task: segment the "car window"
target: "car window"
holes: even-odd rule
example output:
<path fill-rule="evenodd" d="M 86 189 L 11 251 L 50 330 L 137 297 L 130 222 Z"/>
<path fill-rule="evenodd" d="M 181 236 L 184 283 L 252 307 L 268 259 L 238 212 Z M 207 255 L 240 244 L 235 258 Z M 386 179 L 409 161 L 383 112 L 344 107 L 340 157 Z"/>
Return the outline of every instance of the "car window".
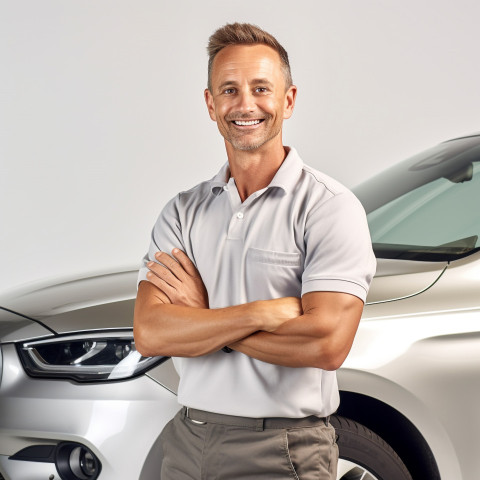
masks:
<path fill-rule="evenodd" d="M 397 258 L 433 261 L 441 261 L 457 259 L 477 251 L 480 245 L 480 137 L 470 137 L 441 144 L 390 169 L 355 189 L 355 192 L 366 208 L 368 221 L 376 254 L 379 258 Z"/>

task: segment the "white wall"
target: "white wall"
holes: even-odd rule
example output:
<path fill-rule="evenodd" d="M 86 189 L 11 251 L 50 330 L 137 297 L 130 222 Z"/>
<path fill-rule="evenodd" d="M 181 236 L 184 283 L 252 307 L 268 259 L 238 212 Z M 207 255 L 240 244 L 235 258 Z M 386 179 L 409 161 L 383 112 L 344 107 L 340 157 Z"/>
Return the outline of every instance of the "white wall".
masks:
<path fill-rule="evenodd" d="M 249 21 L 275 34 L 289 52 L 295 82 L 299 89 L 296 112 L 285 128 L 285 143 L 295 145 L 307 163 L 351 186 L 391 164 L 446 138 L 480 130 L 480 69 L 478 58 L 480 5 L 477 1 L 417 0 L 274 0 L 231 2 L 216 0 L 170 2 L 155 0 L 3 0 L 0 13 L 0 291 L 47 278 L 137 265 L 148 245 L 150 229 L 163 204 L 177 192 L 213 175 L 225 160 L 223 143 L 203 104 L 203 91 L 206 81 L 206 42 L 214 29 L 229 21 Z"/>

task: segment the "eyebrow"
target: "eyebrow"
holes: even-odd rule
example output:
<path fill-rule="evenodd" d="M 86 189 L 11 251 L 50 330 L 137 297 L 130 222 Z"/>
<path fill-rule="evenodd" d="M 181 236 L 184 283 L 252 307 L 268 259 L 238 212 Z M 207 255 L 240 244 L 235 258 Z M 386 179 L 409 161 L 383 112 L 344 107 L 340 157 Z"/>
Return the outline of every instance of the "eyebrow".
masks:
<path fill-rule="evenodd" d="M 273 84 L 266 78 L 260 78 L 258 79 L 254 79 L 252 82 L 252 84 L 259 85 L 257 84 L 262 84 L 271 87 L 273 87 Z"/>

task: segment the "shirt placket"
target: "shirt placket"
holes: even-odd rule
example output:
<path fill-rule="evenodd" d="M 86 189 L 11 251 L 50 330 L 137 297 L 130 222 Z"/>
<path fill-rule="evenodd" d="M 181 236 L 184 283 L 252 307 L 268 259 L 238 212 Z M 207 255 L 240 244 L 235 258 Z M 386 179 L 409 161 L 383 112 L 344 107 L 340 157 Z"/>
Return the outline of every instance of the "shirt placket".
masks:
<path fill-rule="evenodd" d="M 234 179 L 230 178 L 228 184 L 223 187 L 228 193 L 230 202 L 232 209 L 232 216 L 229 224 L 227 236 L 228 239 L 235 240 L 243 239 L 244 237 L 245 226 L 247 219 L 249 207 L 254 201 L 266 191 L 268 187 L 256 192 L 249 197 L 242 203 Z"/>
<path fill-rule="evenodd" d="M 231 240 L 238 240 L 243 238 L 243 229 L 246 205 L 242 203 L 235 183 L 233 178 L 230 178 L 228 184 L 223 187 L 228 194 L 232 210 L 232 215 L 228 227 L 227 238 Z"/>

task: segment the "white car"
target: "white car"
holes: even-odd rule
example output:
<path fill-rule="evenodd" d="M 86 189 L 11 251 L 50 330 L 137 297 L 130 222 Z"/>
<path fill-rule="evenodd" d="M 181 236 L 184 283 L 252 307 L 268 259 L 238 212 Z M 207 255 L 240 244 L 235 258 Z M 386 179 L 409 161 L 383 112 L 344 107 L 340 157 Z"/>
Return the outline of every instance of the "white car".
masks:
<path fill-rule="evenodd" d="M 469 136 L 445 142 L 392 168 L 354 190 L 366 208 L 378 264 L 378 268 L 351 353 L 338 373 L 342 404 L 331 422 L 336 426 L 340 453 L 337 480 L 479 480 L 480 415 L 478 409 L 480 398 L 480 136 Z M 0 478 L 7 480 L 148 480 L 158 478 L 158 437 L 164 425 L 178 410 L 175 393 L 179 381 L 169 358 L 143 358 L 136 352 L 132 332 L 136 271 L 68 279 L 0 296 Z"/>

